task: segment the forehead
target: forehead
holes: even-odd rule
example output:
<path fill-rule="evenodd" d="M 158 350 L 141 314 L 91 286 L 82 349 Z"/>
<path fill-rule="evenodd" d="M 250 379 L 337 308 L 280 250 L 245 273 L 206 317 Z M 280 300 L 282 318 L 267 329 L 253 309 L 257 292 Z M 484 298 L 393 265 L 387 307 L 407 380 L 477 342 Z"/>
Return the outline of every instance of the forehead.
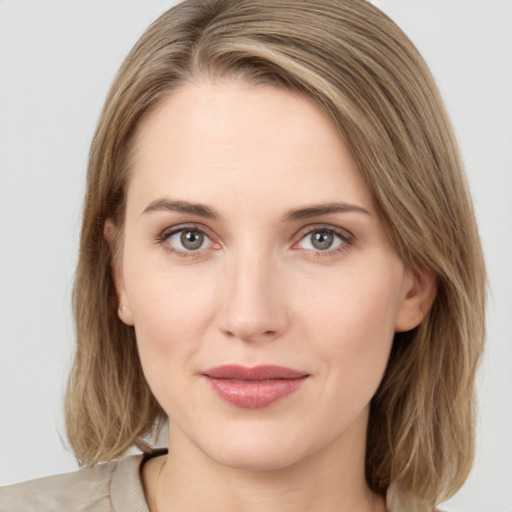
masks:
<path fill-rule="evenodd" d="M 351 201 L 357 200 L 368 206 L 371 201 L 351 154 L 332 119 L 311 100 L 303 95 L 268 86 L 255 86 L 234 82 L 188 84 L 173 92 L 142 121 L 137 132 L 128 196 L 144 196 L 147 201 L 163 195 L 178 196 L 183 199 L 209 204 L 213 201 L 227 205 L 237 200 L 248 205 L 264 201 L 270 204 L 281 204 L 284 208 L 296 206 L 288 202 Z"/>

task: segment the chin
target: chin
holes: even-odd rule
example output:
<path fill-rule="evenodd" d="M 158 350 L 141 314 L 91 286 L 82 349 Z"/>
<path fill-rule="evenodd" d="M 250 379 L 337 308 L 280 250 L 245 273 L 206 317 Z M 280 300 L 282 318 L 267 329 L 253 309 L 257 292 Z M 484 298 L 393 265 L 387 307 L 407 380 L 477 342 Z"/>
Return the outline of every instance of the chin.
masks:
<path fill-rule="evenodd" d="M 283 431 L 280 429 L 273 432 L 250 432 L 246 429 L 243 435 L 227 435 L 220 439 L 212 435 L 207 446 L 200 447 L 209 458 L 217 463 L 230 468 L 249 471 L 272 471 L 285 469 L 295 465 L 308 456 L 309 451 L 315 451 L 313 446 L 310 450 L 303 449 L 309 445 L 306 439 L 299 440 L 290 435 L 284 435 Z"/>
<path fill-rule="evenodd" d="M 276 450 L 275 446 L 262 449 L 233 450 L 228 447 L 227 451 L 221 454 L 212 454 L 214 461 L 226 467 L 239 470 L 264 472 L 282 470 L 291 467 L 298 463 L 301 457 L 296 450 L 290 450 L 286 452 L 282 450 Z"/>

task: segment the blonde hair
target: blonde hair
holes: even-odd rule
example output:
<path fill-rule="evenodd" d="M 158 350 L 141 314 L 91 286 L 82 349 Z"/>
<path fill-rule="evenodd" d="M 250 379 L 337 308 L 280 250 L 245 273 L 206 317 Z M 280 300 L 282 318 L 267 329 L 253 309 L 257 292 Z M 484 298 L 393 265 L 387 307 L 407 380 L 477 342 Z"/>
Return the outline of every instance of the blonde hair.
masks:
<path fill-rule="evenodd" d="M 332 117 L 351 150 L 396 251 L 408 267 L 418 272 L 433 272 L 437 278 L 438 292 L 433 306 L 417 329 L 396 335 L 386 373 L 371 403 L 366 456 L 367 480 L 373 490 L 384 495 L 390 486 L 417 503 L 430 508 L 453 494 L 466 479 L 474 456 L 474 378 L 484 339 L 485 268 L 471 200 L 452 131 L 432 76 L 413 44 L 389 18 L 365 0 L 188 0 L 166 12 L 150 26 L 125 60 L 110 90 L 91 146 L 79 257 L 74 292 L 77 351 L 67 390 L 66 407 L 68 437 L 79 462 L 89 465 L 118 457 L 134 445 L 145 451 L 149 446 L 146 438 L 164 414 L 152 395 L 142 373 L 133 329 L 120 322 L 117 313 L 118 303 L 110 271 L 114 255 L 103 235 L 105 220 L 111 217 L 122 232 L 124 209 L 124 190 L 134 135 L 141 119 L 174 89 L 188 82 L 226 76 L 256 84 L 271 84 L 307 95 Z"/>

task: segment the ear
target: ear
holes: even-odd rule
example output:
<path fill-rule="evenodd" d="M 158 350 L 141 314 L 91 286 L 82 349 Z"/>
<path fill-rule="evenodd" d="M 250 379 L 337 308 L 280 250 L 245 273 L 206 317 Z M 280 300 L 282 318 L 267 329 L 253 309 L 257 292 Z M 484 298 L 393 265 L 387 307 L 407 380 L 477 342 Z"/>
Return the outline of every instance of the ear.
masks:
<path fill-rule="evenodd" d="M 437 294 L 437 280 L 435 274 L 431 272 L 414 273 L 407 270 L 404 283 L 404 294 L 397 312 L 395 327 L 395 332 L 405 332 L 417 327 L 430 310 Z"/>
<path fill-rule="evenodd" d="M 111 258 L 111 266 L 112 276 L 118 300 L 118 316 L 126 325 L 134 325 L 131 311 L 126 294 L 122 265 L 122 255 L 118 254 L 115 246 L 116 226 L 113 220 L 109 218 L 105 221 L 104 228 L 104 236 L 110 248 Z"/>

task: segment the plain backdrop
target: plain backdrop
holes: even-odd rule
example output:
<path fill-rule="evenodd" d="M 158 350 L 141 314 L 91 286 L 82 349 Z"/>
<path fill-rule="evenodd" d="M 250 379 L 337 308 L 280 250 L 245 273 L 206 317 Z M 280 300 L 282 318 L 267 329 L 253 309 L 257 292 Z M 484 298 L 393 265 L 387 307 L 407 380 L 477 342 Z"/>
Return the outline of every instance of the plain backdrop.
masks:
<path fill-rule="evenodd" d="M 73 349 L 74 336 L 69 304 L 76 254 L 88 147 L 105 96 L 120 62 L 151 20 L 176 2 L 160 0 L 0 0 L 0 485 L 76 469 L 76 463 L 66 447 L 62 413 L 63 389 Z M 472 188 L 489 270 L 488 345 L 478 379 L 479 405 L 478 451 L 473 472 L 463 489 L 445 506 L 446 510 L 473 512 L 510 512 L 512 508 L 512 107 L 512 0 L 379 0 L 374 1 L 400 25 L 419 48 L 434 72 L 455 127 Z"/>

